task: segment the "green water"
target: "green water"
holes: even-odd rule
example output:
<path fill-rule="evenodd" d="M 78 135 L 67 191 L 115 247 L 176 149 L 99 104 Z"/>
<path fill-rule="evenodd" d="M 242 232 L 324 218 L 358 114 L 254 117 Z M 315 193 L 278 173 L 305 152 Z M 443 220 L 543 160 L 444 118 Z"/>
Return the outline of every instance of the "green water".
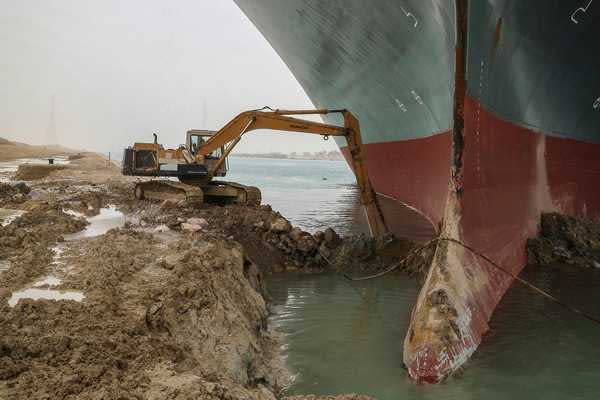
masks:
<path fill-rule="evenodd" d="M 267 284 L 274 303 L 271 323 L 285 334 L 283 353 L 296 380 L 286 389 L 289 394 L 312 393 L 320 394 L 361 393 L 385 399 L 600 399 L 600 327 L 566 311 L 559 306 L 532 294 L 528 289 L 516 285 L 511 288 L 497 309 L 483 343 L 463 371 L 440 385 L 416 385 L 409 380 L 402 364 L 402 344 L 418 289 L 413 281 L 400 275 L 390 276 L 377 280 L 350 283 L 335 275 L 276 275 L 270 277 Z M 527 269 L 523 276 L 582 309 L 600 315 L 600 270 L 573 271 L 569 268 L 548 270 Z"/>
<path fill-rule="evenodd" d="M 368 394 L 380 399 L 600 399 L 600 326 L 573 314 L 516 284 L 509 290 L 497 309 L 490 324 L 490 331 L 463 371 L 440 385 L 416 385 L 409 380 L 402 364 L 402 345 L 418 290 L 415 281 L 400 275 L 390 275 L 381 279 L 351 283 L 333 275 L 270 275 L 267 283 L 274 305 L 270 323 L 285 334 L 283 350 L 288 365 L 296 380 L 286 389 L 289 394 L 313 393 L 330 394 L 354 392 Z M 231 158 L 228 179 L 261 187 L 264 200 L 297 225 L 309 230 L 332 226 L 343 234 L 358 231 L 362 216 L 357 200 L 352 173 L 344 162 Z M 526 269 L 522 276 L 565 301 L 600 318 L 600 269 L 579 270 L 565 267 Z"/>

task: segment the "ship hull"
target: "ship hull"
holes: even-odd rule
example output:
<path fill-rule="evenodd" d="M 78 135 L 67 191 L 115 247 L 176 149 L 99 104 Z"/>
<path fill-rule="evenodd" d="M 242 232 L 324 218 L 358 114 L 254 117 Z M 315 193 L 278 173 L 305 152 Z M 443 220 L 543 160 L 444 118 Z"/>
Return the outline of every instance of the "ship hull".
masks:
<path fill-rule="evenodd" d="M 367 166 L 370 179 L 375 190 L 379 195 L 394 199 L 401 199 L 402 204 L 413 208 L 416 212 L 421 213 L 435 232 L 443 216 L 444 205 L 446 201 L 447 186 L 450 175 L 449 165 L 451 157 L 451 134 L 448 132 L 420 139 L 380 143 L 371 143 L 364 146 L 365 157 L 368 161 Z M 350 156 L 346 147 L 342 147 L 341 150 L 349 165 L 352 165 Z M 410 221 L 398 221 L 390 216 L 390 224 L 402 225 L 398 229 Z M 409 231 L 405 231 L 401 233 L 405 237 L 411 235 Z M 431 235 L 422 239 L 431 239 Z"/>
<path fill-rule="evenodd" d="M 255 2 L 236 0 L 288 65 L 317 107 L 348 108 L 359 116 L 364 137 L 367 166 L 376 192 L 418 209 L 447 241 L 439 242 L 430 271 L 413 310 L 411 323 L 404 341 L 404 362 L 412 379 L 436 383 L 464 364 L 478 347 L 498 303 L 526 262 L 525 241 L 537 232 L 540 212 L 557 211 L 570 215 L 600 217 L 600 152 L 600 53 L 595 42 L 600 35 L 600 5 L 593 1 L 567 2 L 557 0 L 391 1 L 371 2 L 351 1 Z M 455 4 L 466 4 L 463 14 L 466 39 L 457 41 L 459 21 Z M 465 81 L 465 94 L 455 103 L 452 97 L 460 79 Z M 462 59 L 466 68 L 454 68 Z M 482 255 L 494 261 L 489 264 Z"/>
<path fill-rule="evenodd" d="M 404 346 L 404 361 L 411 377 L 419 381 L 438 382 L 464 364 L 480 344 L 494 310 L 507 289 L 526 263 L 525 241 L 537 232 L 541 212 L 555 211 L 574 216 L 600 217 L 600 190 L 590 183 L 600 179 L 600 120 L 597 98 L 600 88 L 600 56 L 594 51 L 594 38 L 600 34 L 600 10 L 588 8 L 577 13 L 577 6 L 567 2 L 471 0 L 465 12 L 467 39 L 462 45 L 466 55 L 466 94 L 459 104 L 464 125 L 456 128 L 453 144 L 453 176 L 450 181 L 441 237 L 453 239 L 439 244 L 425 284 L 418 298 Z"/>

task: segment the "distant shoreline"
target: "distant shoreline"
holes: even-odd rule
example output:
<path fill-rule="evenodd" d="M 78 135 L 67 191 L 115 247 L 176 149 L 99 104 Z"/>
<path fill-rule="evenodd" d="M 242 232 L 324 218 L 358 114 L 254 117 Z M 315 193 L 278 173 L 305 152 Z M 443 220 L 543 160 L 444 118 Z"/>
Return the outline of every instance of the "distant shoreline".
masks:
<path fill-rule="evenodd" d="M 329 152 L 307 153 L 298 154 L 300 153 L 293 153 L 289 154 L 281 153 L 234 153 L 230 155 L 230 157 L 249 158 L 278 159 L 301 160 L 314 160 L 337 161 L 343 161 L 344 159 L 343 155 L 337 151 L 331 151 Z"/>

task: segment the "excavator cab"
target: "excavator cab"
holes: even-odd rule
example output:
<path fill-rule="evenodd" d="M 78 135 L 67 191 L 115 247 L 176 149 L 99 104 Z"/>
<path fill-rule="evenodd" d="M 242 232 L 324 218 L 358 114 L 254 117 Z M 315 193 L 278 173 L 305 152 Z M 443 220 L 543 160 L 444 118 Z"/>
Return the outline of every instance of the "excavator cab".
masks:
<path fill-rule="evenodd" d="M 203 156 L 197 154 L 197 150 L 205 144 L 209 138 L 211 138 L 217 131 L 192 129 L 187 131 L 186 146 L 194 158 L 196 163 L 204 165 L 209 171 L 212 171 L 217 162 L 225 152 L 224 145 L 216 149 L 211 153 Z M 217 168 L 213 176 L 222 177 L 226 175 L 228 168 L 227 160 Z"/>

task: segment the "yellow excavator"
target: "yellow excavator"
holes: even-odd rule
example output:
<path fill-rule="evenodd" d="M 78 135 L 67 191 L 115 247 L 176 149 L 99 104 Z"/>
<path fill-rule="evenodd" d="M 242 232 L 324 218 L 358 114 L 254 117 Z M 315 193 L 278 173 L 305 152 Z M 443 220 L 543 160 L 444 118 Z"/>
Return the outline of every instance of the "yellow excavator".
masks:
<path fill-rule="evenodd" d="M 129 176 L 178 177 L 178 181 L 166 179 L 142 181 L 135 185 L 135 196 L 139 199 L 182 199 L 201 205 L 205 199 L 218 202 L 257 205 L 261 203 L 261 194 L 258 188 L 237 183 L 216 180 L 212 178 L 225 176 L 227 171 L 227 158 L 244 134 L 259 129 L 299 132 L 321 135 L 326 139 L 330 137 L 345 137 L 352 161 L 352 165 L 360 190 L 361 201 L 365 208 L 372 236 L 379 237 L 387 232 L 387 227 L 368 176 L 363 155 L 359 121 L 352 113 L 345 109 L 335 110 L 322 109 L 310 110 L 276 110 L 266 107 L 259 110 L 246 111 L 238 115 L 218 131 L 192 130 L 187 132 L 186 144 L 176 149 L 165 149 L 159 144 L 155 133 L 153 143 L 136 143 L 124 151 L 122 173 Z M 323 115 L 337 112 L 343 116 L 345 126 L 336 126 L 293 117 L 299 115 Z"/>

